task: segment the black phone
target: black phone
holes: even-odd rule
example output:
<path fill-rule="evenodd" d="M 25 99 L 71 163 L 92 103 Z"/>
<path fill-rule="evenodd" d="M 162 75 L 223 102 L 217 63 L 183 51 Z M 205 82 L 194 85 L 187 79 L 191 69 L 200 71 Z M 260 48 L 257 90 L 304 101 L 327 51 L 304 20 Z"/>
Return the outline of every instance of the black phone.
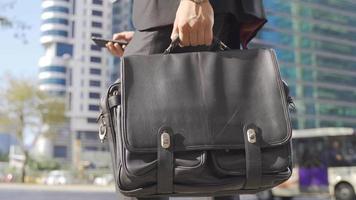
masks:
<path fill-rule="evenodd" d="M 106 45 L 108 42 L 117 43 L 121 46 L 129 44 L 126 41 L 122 40 L 113 40 L 100 38 L 96 37 L 93 37 L 91 38 L 97 46 L 104 48 L 106 47 Z"/>

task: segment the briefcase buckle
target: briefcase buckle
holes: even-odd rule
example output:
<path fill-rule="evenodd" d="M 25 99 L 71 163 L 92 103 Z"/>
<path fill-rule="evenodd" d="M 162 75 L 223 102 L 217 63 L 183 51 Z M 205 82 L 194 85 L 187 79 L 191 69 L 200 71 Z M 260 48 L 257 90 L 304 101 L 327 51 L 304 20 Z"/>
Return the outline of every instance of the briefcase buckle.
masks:
<path fill-rule="evenodd" d="M 165 132 L 164 131 L 161 135 L 161 147 L 165 149 L 168 149 L 171 145 L 170 137 L 169 133 Z"/>
<path fill-rule="evenodd" d="M 252 129 L 248 129 L 247 132 L 247 136 L 248 142 L 252 143 L 252 144 L 256 143 L 257 139 L 256 135 L 256 131 L 255 130 L 251 128 Z"/>

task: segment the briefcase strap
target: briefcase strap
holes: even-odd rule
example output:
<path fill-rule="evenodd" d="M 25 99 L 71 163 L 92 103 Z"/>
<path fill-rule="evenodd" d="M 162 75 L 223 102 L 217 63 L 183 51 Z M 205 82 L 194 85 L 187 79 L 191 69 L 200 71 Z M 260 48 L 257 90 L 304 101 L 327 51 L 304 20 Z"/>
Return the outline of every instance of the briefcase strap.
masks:
<path fill-rule="evenodd" d="M 249 125 L 244 128 L 244 138 L 245 148 L 246 170 L 246 180 L 244 189 L 258 189 L 261 185 L 261 177 L 262 171 L 261 166 L 262 162 L 261 161 L 260 135 L 260 129 L 257 127 L 253 125 Z"/>
<path fill-rule="evenodd" d="M 165 127 L 159 129 L 157 140 L 157 158 L 158 162 L 157 171 L 157 193 L 160 194 L 166 194 L 173 193 L 173 186 L 174 166 L 173 143 L 173 133 L 172 129 Z"/>

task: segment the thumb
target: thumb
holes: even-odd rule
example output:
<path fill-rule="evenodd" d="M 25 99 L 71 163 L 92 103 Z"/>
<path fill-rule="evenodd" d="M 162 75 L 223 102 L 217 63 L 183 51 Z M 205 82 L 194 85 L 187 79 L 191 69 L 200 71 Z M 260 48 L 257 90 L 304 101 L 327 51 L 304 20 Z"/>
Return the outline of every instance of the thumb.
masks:
<path fill-rule="evenodd" d="M 179 32 L 178 27 L 176 23 L 174 23 L 173 29 L 171 35 L 171 37 L 170 37 L 172 41 L 176 40 L 179 36 Z"/>
<path fill-rule="evenodd" d="M 121 33 L 117 33 L 113 35 L 113 40 L 123 40 L 127 41 L 131 40 L 131 38 L 129 32 L 119 32 Z"/>

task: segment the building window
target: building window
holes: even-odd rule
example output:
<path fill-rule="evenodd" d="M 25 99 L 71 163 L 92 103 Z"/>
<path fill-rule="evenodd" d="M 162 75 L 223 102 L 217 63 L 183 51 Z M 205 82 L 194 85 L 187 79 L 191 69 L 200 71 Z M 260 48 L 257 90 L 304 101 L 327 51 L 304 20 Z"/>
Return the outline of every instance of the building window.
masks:
<path fill-rule="evenodd" d="M 72 0 L 72 14 L 74 15 L 75 14 L 76 6 L 76 0 Z"/>
<path fill-rule="evenodd" d="M 100 57 L 96 57 L 92 56 L 91 58 L 90 56 L 90 61 L 94 63 L 101 63 L 102 59 Z"/>
<path fill-rule="evenodd" d="M 65 96 L 66 92 L 64 91 L 50 91 L 46 92 L 48 95 L 56 97 L 61 97 Z"/>
<path fill-rule="evenodd" d="M 94 37 L 102 38 L 102 34 L 98 33 L 91 33 L 91 36 Z"/>
<path fill-rule="evenodd" d="M 84 133 L 85 139 L 90 140 L 98 140 L 98 132 L 96 131 L 87 131 L 85 132 Z"/>
<path fill-rule="evenodd" d="M 90 74 L 95 75 L 101 75 L 101 69 L 94 68 L 90 68 Z"/>
<path fill-rule="evenodd" d="M 98 151 L 98 147 L 92 146 L 85 146 L 84 149 L 86 151 Z"/>
<path fill-rule="evenodd" d="M 65 13 L 69 13 L 69 9 L 67 7 L 57 6 L 50 6 L 52 7 L 48 7 L 43 10 L 43 12 L 58 12 Z"/>
<path fill-rule="evenodd" d="M 65 79 L 55 78 L 49 78 L 45 79 L 42 79 L 40 80 L 40 84 L 56 84 L 65 86 L 66 85 L 66 81 Z"/>
<path fill-rule="evenodd" d="M 73 20 L 72 24 L 71 33 L 73 35 L 71 35 L 73 39 L 75 35 L 75 23 Z"/>
<path fill-rule="evenodd" d="M 48 66 L 44 67 L 41 67 L 39 70 L 39 72 L 55 72 L 66 73 L 66 67 L 62 66 Z"/>
<path fill-rule="evenodd" d="M 100 81 L 90 80 L 89 85 L 93 87 L 100 87 L 101 86 L 101 82 Z"/>
<path fill-rule="evenodd" d="M 96 125 L 97 121 L 97 118 L 87 118 L 87 123 L 95 123 Z"/>
<path fill-rule="evenodd" d="M 88 108 L 90 111 L 99 111 L 100 109 L 99 105 L 89 105 Z"/>
<path fill-rule="evenodd" d="M 103 12 L 101 11 L 96 10 L 92 10 L 92 15 L 95 16 L 102 16 L 103 14 Z"/>
<path fill-rule="evenodd" d="M 73 45 L 68 44 L 64 43 L 57 43 L 56 48 L 56 55 L 60 57 L 61 56 L 62 56 L 66 54 L 72 56 L 73 54 Z"/>
<path fill-rule="evenodd" d="M 66 158 L 67 156 L 67 147 L 65 146 L 61 146 L 57 145 L 59 146 L 54 146 L 53 152 L 53 156 L 56 158 Z"/>
<path fill-rule="evenodd" d="M 89 98 L 94 99 L 100 99 L 100 93 L 90 92 L 89 94 Z"/>
<path fill-rule="evenodd" d="M 92 3 L 98 5 L 102 5 L 103 4 L 103 0 L 93 0 Z"/>
<path fill-rule="evenodd" d="M 97 28 L 102 28 L 102 23 L 100 22 L 93 22 L 91 23 L 92 27 Z"/>
<path fill-rule="evenodd" d="M 101 51 L 101 47 L 100 47 L 96 45 L 91 45 L 91 50 L 96 51 Z"/>
<path fill-rule="evenodd" d="M 46 24 L 50 23 L 53 24 L 59 24 L 68 25 L 69 23 L 70 22 L 66 19 L 58 18 L 51 18 L 49 19 L 43 20 L 43 22 L 41 23 Z"/>
<path fill-rule="evenodd" d="M 59 30 L 50 30 L 42 32 L 43 37 L 44 36 L 48 35 L 53 36 L 59 36 L 68 37 L 68 33 L 67 31 Z"/>

